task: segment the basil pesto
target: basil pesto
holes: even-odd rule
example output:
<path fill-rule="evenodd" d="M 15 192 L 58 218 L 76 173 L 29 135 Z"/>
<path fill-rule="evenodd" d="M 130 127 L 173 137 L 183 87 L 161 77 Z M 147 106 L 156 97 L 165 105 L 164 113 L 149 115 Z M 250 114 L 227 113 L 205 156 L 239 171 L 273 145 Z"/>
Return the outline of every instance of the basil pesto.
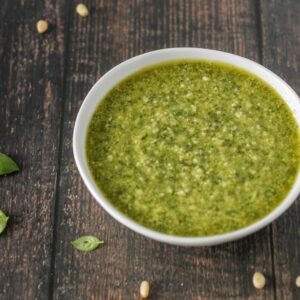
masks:
<path fill-rule="evenodd" d="M 99 188 L 117 209 L 144 226 L 164 233 L 182 236 L 204 236 L 225 233 L 242 228 L 266 216 L 284 199 L 294 182 L 299 169 L 299 134 L 296 122 L 289 108 L 277 93 L 263 81 L 253 75 L 235 67 L 224 64 L 200 60 L 196 61 L 185 60 L 157 65 L 144 69 L 127 78 L 113 88 L 100 103 L 90 122 L 86 143 L 86 154 L 90 169 Z"/>

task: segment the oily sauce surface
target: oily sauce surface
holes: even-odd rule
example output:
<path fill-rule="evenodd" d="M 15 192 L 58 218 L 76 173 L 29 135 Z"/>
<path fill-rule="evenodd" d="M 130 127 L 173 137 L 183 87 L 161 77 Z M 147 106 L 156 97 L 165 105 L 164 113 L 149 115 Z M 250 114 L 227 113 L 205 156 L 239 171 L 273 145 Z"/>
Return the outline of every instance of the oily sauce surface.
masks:
<path fill-rule="evenodd" d="M 130 76 L 112 89 L 101 102 L 90 121 L 86 143 L 86 153 L 90 169 L 99 188 L 115 207 L 137 222 L 149 228 L 165 233 L 183 236 L 203 236 L 219 234 L 239 229 L 248 225 L 267 215 L 284 199 L 295 180 L 299 167 L 299 131 L 291 111 L 278 94 L 264 82 L 255 76 L 237 68 L 223 64 L 200 60 L 196 61 L 175 61 L 171 63 L 155 65 Z"/>

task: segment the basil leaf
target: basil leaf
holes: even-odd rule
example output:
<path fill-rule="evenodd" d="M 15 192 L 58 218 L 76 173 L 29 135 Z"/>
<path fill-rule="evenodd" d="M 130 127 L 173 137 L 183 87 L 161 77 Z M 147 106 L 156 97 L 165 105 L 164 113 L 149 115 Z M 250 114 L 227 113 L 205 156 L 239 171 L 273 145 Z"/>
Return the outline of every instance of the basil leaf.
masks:
<path fill-rule="evenodd" d="M 88 252 L 96 249 L 99 245 L 104 243 L 104 242 L 93 236 L 90 236 L 86 235 L 88 236 L 83 236 L 71 242 L 71 243 L 75 249 L 76 249 L 83 252 Z"/>
<path fill-rule="evenodd" d="M 5 213 L 0 210 L 0 235 L 3 232 L 7 225 L 7 224 L 9 217 L 4 214 Z"/>
<path fill-rule="evenodd" d="M 19 171 L 19 168 L 17 164 L 8 156 L 0 152 L 0 175 L 3 175 L 11 173 L 17 171 Z"/>

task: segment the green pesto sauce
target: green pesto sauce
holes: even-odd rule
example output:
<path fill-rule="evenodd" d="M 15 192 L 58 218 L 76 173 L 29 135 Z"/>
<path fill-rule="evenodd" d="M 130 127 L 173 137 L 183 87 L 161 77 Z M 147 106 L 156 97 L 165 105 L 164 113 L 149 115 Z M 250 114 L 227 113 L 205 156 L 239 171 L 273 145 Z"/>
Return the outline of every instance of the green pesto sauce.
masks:
<path fill-rule="evenodd" d="M 201 60 L 193 61 L 186 60 L 152 66 L 129 77 L 113 88 L 105 97 L 96 110 L 90 122 L 86 144 L 86 153 L 90 169 L 99 188 L 115 207 L 132 219 L 147 227 L 164 233 L 182 236 L 204 236 L 225 233 L 242 228 L 266 216 L 284 199 L 294 182 L 299 169 L 299 134 L 296 122 L 289 108 L 273 89 L 257 77 L 233 66 Z"/>

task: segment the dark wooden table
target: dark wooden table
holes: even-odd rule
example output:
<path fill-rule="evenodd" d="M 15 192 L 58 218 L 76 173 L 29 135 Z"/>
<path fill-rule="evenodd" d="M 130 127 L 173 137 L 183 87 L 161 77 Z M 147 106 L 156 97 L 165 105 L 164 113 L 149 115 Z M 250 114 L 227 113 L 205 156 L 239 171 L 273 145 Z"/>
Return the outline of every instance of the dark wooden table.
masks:
<path fill-rule="evenodd" d="M 146 279 L 152 284 L 152 299 L 300 299 L 300 289 L 295 286 L 295 277 L 300 274 L 300 206 L 298 201 L 280 218 L 270 226 L 247 238 L 221 246 L 204 248 L 182 248 L 159 243 L 134 233 L 111 218 L 89 194 L 77 172 L 72 153 L 72 134 L 75 118 L 83 99 L 95 81 L 113 66 L 135 55 L 155 49 L 180 46 L 204 47 L 226 51 L 247 57 L 263 64 L 285 79 L 300 93 L 300 0 L 204 0 L 182 1 L 160 0 L 152 1 L 96 0 L 86 1 L 90 11 L 88 18 L 81 18 L 75 12 L 76 0 L 1 0 L 0 7 L 0 150 L 12 156 L 22 167 L 22 172 L 0 178 L 0 208 L 11 217 L 7 230 L 0 236 L 0 299 L 73 299 L 138 299 L 140 281 Z M 75 251 L 70 245 L 70 241 L 85 233 L 96 235 L 105 240 L 105 246 L 85 255 Z M 252 273 L 257 270 L 267 275 L 267 287 L 256 291 L 251 284 Z M 35 22 L 44 17 L 52 24 L 45 35 L 36 34 Z"/>

